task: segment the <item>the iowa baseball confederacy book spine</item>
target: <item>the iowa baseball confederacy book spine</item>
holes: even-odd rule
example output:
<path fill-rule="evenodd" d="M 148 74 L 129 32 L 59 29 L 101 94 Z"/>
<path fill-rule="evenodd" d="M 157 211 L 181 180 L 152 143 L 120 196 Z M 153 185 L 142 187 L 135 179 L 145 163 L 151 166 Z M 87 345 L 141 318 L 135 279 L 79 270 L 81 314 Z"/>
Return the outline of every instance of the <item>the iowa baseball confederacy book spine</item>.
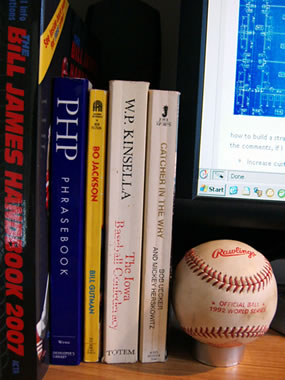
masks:
<path fill-rule="evenodd" d="M 56 78 L 54 82 L 53 97 L 53 117 L 51 131 L 51 173 L 50 177 L 51 189 L 51 246 L 50 259 L 51 263 L 50 276 L 51 287 L 50 291 L 51 297 L 50 314 L 51 322 L 51 364 L 78 365 L 82 359 L 82 347 L 83 333 L 82 329 L 83 313 L 83 268 L 84 246 L 86 171 L 86 145 L 88 114 L 88 109 L 90 82 L 86 79 L 64 78 Z"/>
<path fill-rule="evenodd" d="M 86 52 L 82 53 L 87 34 L 82 37 L 82 23 L 73 11 L 66 0 L 19 0 L 19 1 L 0 1 L 0 167 L 0 205 L 1 209 L 0 228 L 0 371 L 0 379 L 38 380 L 42 378 L 47 369 L 49 359 L 48 288 L 49 281 L 48 266 L 48 174 L 48 133 L 51 117 L 51 80 L 52 76 L 69 75 L 78 66 L 77 72 L 85 73 L 93 71 L 94 60 Z M 79 51 L 83 61 L 79 64 Z"/>
<path fill-rule="evenodd" d="M 101 346 L 102 296 L 102 278 L 101 273 L 102 257 L 104 245 L 103 232 L 104 223 L 105 167 L 106 142 L 107 122 L 107 91 L 96 89 L 91 89 L 89 100 L 89 115 L 87 144 L 86 205 L 85 244 L 84 307 L 84 354 L 83 359 L 87 362 L 96 362 L 100 360 Z"/>
<path fill-rule="evenodd" d="M 134 362 L 138 360 L 138 331 L 140 288 L 143 207 L 146 131 L 147 106 L 149 82 L 111 81 L 109 88 L 109 119 L 107 153 L 106 196 L 106 212 L 105 219 L 106 233 L 104 310 L 103 361 L 107 363 L 117 363 Z"/>
<path fill-rule="evenodd" d="M 140 338 L 139 361 L 144 362 L 162 362 L 166 360 L 166 347 L 170 266 L 171 257 L 173 204 L 175 187 L 177 133 L 178 129 L 179 92 L 173 91 L 149 90 L 146 160 L 146 165 L 144 213 L 142 271 L 140 325 Z"/>

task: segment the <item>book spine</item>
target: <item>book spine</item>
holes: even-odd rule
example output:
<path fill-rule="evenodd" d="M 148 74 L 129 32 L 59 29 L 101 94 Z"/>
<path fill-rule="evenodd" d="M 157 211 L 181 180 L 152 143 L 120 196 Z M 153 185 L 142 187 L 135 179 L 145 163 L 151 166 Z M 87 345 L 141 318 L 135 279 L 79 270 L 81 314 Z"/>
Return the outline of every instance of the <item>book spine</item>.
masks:
<path fill-rule="evenodd" d="M 138 361 L 138 332 L 140 285 L 143 203 L 144 183 L 147 103 L 149 82 L 111 81 L 109 88 L 109 116 L 107 160 L 106 217 L 105 215 L 106 234 L 104 312 L 103 361 L 107 363 L 130 363 Z"/>
<path fill-rule="evenodd" d="M 51 283 L 51 363 L 68 365 L 79 364 L 82 359 L 83 275 L 84 227 L 85 216 L 86 142 L 87 126 L 89 82 L 85 79 L 56 78 L 54 82 L 53 103 L 53 118 L 51 130 L 51 259 L 50 279 Z"/>
<path fill-rule="evenodd" d="M 162 362 L 166 360 L 166 348 L 168 305 L 170 270 L 173 205 L 175 186 L 176 156 L 176 147 L 178 124 L 179 92 L 173 91 L 150 90 L 149 95 L 148 122 L 147 131 L 146 176 L 144 215 L 142 274 L 140 325 L 140 344 L 139 361 L 144 362 Z"/>
<path fill-rule="evenodd" d="M 36 123 L 37 108 L 36 97 L 38 86 L 40 12 L 42 1 L 33 2 L 29 1 L 23 2 L 1 1 L 0 6 L 0 140 L 0 283 L 0 380 L 17 379 L 21 380 L 28 379 L 35 380 L 40 378 L 46 370 L 45 355 L 37 356 L 36 343 L 36 324 L 39 313 L 40 306 L 38 302 L 43 280 L 36 274 L 36 268 L 39 261 L 39 253 L 36 246 L 37 236 L 36 232 L 35 219 L 39 212 L 38 205 L 35 199 L 38 192 L 36 171 L 38 167 L 42 170 L 41 164 L 37 160 L 37 135 L 43 133 L 42 127 Z M 44 246 L 40 254 L 43 259 L 43 273 L 46 273 L 47 263 L 46 250 Z"/>
<path fill-rule="evenodd" d="M 106 140 L 107 104 L 107 91 L 96 89 L 90 90 L 89 105 L 89 114 L 88 135 L 87 158 L 86 214 L 85 247 L 85 275 L 84 279 L 85 283 L 84 290 L 84 361 L 89 362 L 96 362 L 100 360 L 101 342 L 101 256 L 103 243 L 102 239 L 103 235 L 104 217 L 104 197 Z"/>

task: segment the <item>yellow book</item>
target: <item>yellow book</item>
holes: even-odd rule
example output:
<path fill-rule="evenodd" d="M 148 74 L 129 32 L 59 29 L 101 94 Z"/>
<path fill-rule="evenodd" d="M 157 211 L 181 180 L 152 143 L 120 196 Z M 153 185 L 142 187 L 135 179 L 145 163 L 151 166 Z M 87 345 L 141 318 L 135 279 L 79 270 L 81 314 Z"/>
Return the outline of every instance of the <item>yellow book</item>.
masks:
<path fill-rule="evenodd" d="M 107 102 L 107 91 L 95 89 L 90 90 L 89 111 L 88 139 L 87 146 L 87 168 L 86 191 L 86 213 L 85 258 L 85 266 L 84 327 L 84 355 L 83 360 L 87 362 L 94 362 L 99 361 L 100 357 L 101 339 L 101 314 L 100 310 L 101 276 L 101 257 L 102 235 L 104 220 L 104 197 L 105 165 Z"/>

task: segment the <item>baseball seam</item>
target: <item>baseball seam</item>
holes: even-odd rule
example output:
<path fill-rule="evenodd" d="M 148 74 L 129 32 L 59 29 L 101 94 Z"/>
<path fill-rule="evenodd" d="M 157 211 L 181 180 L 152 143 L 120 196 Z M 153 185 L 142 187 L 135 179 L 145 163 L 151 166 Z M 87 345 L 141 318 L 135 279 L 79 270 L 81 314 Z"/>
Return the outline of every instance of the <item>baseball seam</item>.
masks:
<path fill-rule="evenodd" d="M 235 277 L 223 274 L 217 270 L 206 264 L 204 260 L 197 255 L 193 249 L 185 254 L 185 259 L 186 263 L 190 270 L 203 280 L 220 289 L 224 289 L 228 292 L 230 291 L 234 293 L 237 292 L 241 293 L 246 291 L 254 293 L 263 290 L 269 283 L 273 275 L 272 269 L 270 264 L 265 258 L 263 267 L 260 271 L 256 273 L 251 276 L 243 276 Z"/>
<path fill-rule="evenodd" d="M 229 327 L 224 328 L 222 327 L 217 328 L 215 327 L 211 328 L 205 327 L 198 327 L 194 328 L 188 327 L 183 327 L 183 330 L 189 335 L 193 337 L 217 338 L 253 338 L 257 337 L 262 336 L 267 332 L 269 326 L 263 325 L 259 326 L 248 326 L 244 327 L 242 326 L 238 328 L 236 327 L 231 328 Z"/>

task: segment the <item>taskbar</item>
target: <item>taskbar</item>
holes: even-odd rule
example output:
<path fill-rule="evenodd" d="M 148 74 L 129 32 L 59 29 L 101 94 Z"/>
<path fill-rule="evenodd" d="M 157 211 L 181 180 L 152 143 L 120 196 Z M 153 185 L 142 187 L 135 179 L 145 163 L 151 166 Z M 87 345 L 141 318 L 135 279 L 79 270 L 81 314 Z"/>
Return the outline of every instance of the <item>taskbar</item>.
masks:
<path fill-rule="evenodd" d="M 197 195 L 202 196 L 208 196 L 232 198 L 247 199 L 258 199 L 280 201 L 285 201 L 285 180 L 282 184 L 274 183 L 272 180 L 280 179 L 280 174 L 272 174 L 271 181 L 266 181 L 267 183 L 259 183 L 258 180 L 260 176 L 260 173 L 254 173 L 231 171 L 216 169 L 200 169 L 200 170 L 197 188 Z M 233 178 L 234 176 L 235 182 L 228 180 Z M 261 177 L 264 177 L 265 173 L 261 173 Z"/>

